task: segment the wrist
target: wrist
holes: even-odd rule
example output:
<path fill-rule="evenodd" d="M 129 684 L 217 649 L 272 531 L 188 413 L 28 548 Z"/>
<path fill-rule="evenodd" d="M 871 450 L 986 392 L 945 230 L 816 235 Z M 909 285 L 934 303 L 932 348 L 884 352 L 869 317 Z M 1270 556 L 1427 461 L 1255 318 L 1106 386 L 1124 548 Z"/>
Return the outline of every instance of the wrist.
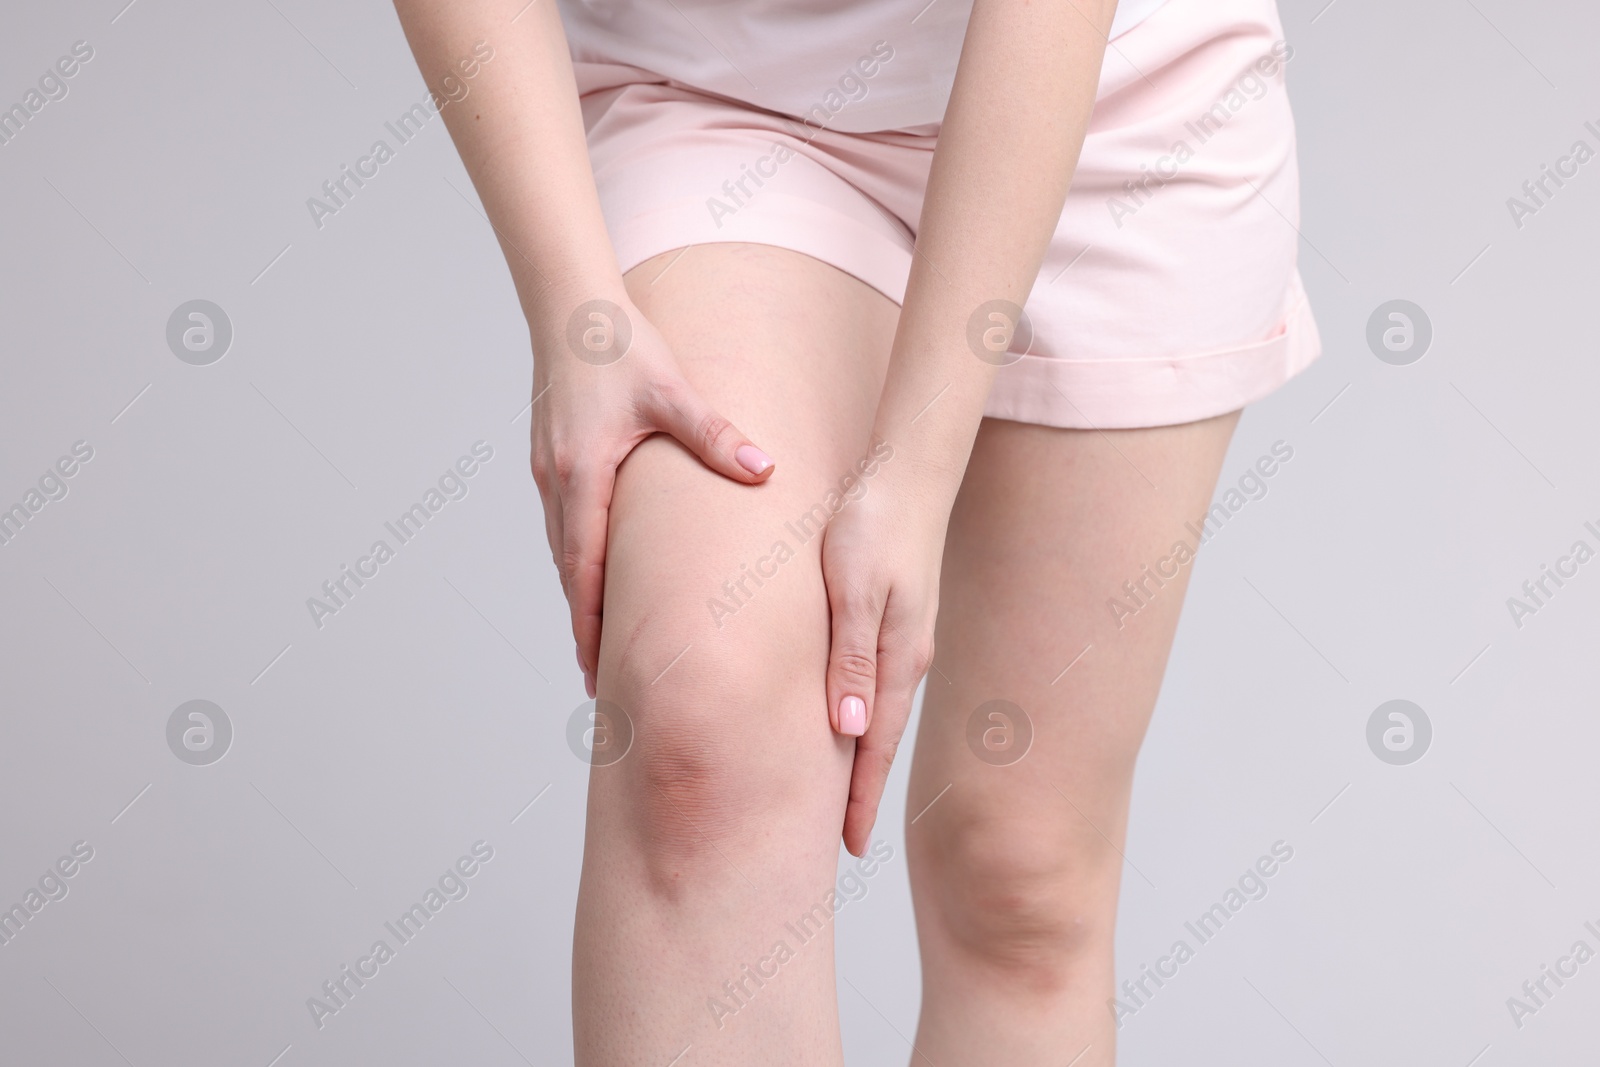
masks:
<path fill-rule="evenodd" d="M 600 269 L 592 272 L 565 274 L 560 281 L 527 292 L 521 301 L 533 346 L 536 367 L 549 369 L 561 364 L 581 362 L 593 366 L 607 366 L 623 356 L 631 345 L 638 317 L 619 272 Z"/>
<path fill-rule="evenodd" d="M 613 268 L 602 266 L 580 271 L 561 271 L 552 281 L 539 276 L 527 285 L 519 286 L 519 302 L 531 328 L 536 331 L 553 329 L 564 330 L 568 320 L 580 306 L 591 301 L 602 300 L 625 309 L 631 307 L 631 301 L 620 273 Z"/>
<path fill-rule="evenodd" d="M 907 496 L 925 502 L 929 511 L 948 515 L 963 479 L 982 412 L 987 383 L 949 382 L 941 389 L 928 379 L 914 386 L 900 387 L 894 381 L 886 385 L 874 423 L 873 441 L 883 441 L 894 450 L 890 481 Z"/>
<path fill-rule="evenodd" d="M 907 517 L 913 521 L 924 518 L 941 528 L 947 520 L 960 484 L 962 470 L 951 470 L 944 463 L 932 462 L 925 451 L 902 440 L 896 442 L 880 430 L 874 430 L 867 455 L 874 458 L 877 474 L 873 479 L 887 496 L 898 501 Z"/>

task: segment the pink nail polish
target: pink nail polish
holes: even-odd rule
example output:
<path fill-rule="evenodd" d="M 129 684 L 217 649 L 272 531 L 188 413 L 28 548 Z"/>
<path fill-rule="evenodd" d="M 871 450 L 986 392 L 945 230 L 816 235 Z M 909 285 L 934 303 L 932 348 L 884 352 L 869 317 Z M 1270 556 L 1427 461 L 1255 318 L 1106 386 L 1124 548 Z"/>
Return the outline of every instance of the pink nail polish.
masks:
<path fill-rule="evenodd" d="M 735 459 L 743 467 L 752 474 L 760 474 L 769 468 L 773 466 L 773 461 L 760 449 L 750 444 L 746 444 L 739 447 L 735 453 Z"/>
<path fill-rule="evenodd" d="M 577 663 L 580 668 L 580 671 L 586 671 L 585 665 L 584 665 L 581 653 L 581 648 L 575 647 L 575 652 L 577 659 Z"/>
<path fill-rule="evenodd" d="M 866 730 L 866 705 L 860 697 L 848 696 L 841 700 L 838 711 L 839 731 L 842 735 L 861 736 Z"/>
<path fill-rule="evenodd" d="M 597 691 L 594 676 L 585 671 L 584 680 L 586 695 L 591 699 L 595 698 Z"/>

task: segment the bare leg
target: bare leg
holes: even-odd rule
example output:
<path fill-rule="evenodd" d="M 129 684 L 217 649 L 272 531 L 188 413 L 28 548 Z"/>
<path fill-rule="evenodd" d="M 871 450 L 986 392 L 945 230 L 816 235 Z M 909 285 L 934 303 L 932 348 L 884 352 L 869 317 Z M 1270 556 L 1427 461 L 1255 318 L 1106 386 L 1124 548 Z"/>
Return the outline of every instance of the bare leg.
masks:
<path fill-rule="evenodd" d="M 933 670 L 930 674 L 910 785 L 908 854 L 925 975 L 916 1064 L 1107 1067 L 1114 1062 L 1112 946 L 1128 803 L 1135 758 L 1158 692 L 1191 565 L 1159 587 L 1147 578 L 1148 604 L 1120 625 L 1106 604 L 1182 541 L 1195 542 L 1182 527 L 1205 511 L 1238 413 L 1184 426 L 1094 433 L 985 420 L 949 527 Z M 997 698 L 1021 706 L 1034 730 L 1031 749 L 1014 764 L 1000 747 L 985 762 L 968 745 L 969 720 L 979 706 Z M 994 745 L 1005 743 L 1005 720 L 984 717 Z"/>
<path fill-rule="evenodd" d="M 747 488 L 717 477 L 668 437 L 650 438 L 623 463 L 611 514 L 598 694 L 626 711 L 636 731 L 631 750 L 619 762 L 591 770 L 587 832 L 574 950 L 574 1014 L 579 1067 L 665 1067 L 692 1045 L 681 1065 L 836 1065 L 841 1063 L 831 921 L 825 901 L 834 883 L 853 742 L 832 734 L 824 701 L 830 618 L 820 572 L 820 533 L 798 522 L 835 487 L 863 451 L 883 378 L 896 317 L 894 303 L 855 279 L 802 254 L 759 245 L 714 244 L 658 257 L 628 273 L 633 300 L 672 345 L 686 376 L 714 407 L 764 444 L 778 464 L 769 483 Z"/>

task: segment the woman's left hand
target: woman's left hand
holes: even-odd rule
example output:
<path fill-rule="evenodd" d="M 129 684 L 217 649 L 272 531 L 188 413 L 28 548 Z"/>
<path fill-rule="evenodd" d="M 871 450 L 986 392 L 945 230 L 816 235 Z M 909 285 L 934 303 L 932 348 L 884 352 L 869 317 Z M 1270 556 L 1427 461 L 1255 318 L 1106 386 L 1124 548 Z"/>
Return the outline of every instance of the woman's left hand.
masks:
<path fill-rule="evenodd" d="M 936 495 L 915 493 L 880 474 L 863 497 L 848 504 L 829 524 L 822 549 L 822 568 L 832 616 L 831 648 L 825 683 L 830 720 L 836 732 L 858 737 L 843 830 L 845 848 L 859 857 L 866 849 L 892 762 L 910 713 L 916 688 L 932 663 L 939 580 L 948 509 L 932 503 Z"/>

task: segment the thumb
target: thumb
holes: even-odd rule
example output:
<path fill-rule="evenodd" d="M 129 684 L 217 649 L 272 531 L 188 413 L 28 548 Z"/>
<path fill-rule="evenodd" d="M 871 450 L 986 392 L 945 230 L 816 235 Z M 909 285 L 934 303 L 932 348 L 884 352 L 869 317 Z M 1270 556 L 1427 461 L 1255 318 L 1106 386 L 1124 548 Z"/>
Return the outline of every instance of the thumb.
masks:
<path fill-rule="evenodd" d="M 859 737 L 865 733 L 871 720 L 878 673 L 877 649 L 883 606 L 875 604 L 846 577 L 825 574 L 831 611 L 831 641 L 826 680 L 826 689 L 830 721 L 839 734 Z"/>
<path fill-rule="evenodd" d="M 670 434 L 698 457 L 710 468 L 735 481 L 752 484 L 767 480 L 774 468 L 774 461 L 700 397 L 687 382 L 680 380 L 670 384 L 658 383 L 646 406 L 646 413 L 656 427 Z"/>

